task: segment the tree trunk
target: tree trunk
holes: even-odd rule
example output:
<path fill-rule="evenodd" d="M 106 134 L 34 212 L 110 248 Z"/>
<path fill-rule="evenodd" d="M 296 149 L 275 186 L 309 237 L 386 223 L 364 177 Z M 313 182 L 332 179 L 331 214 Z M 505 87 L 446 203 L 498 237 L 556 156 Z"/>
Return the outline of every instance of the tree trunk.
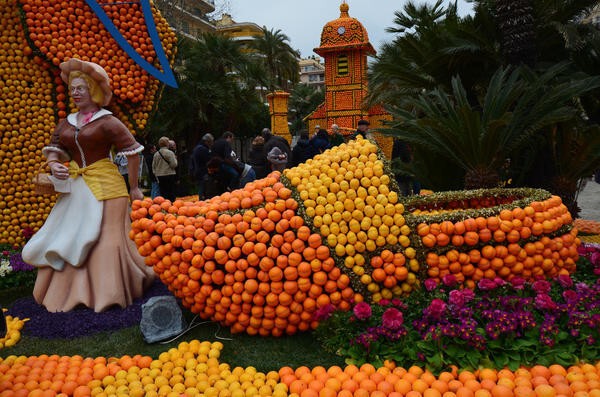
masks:
<path fill-rule="evenodd" d="M 502 49 L 508 63 L 514 65 L 525 64 L 529 66 L 533 66 L 535 62 L 535 30 L 534 25 L 533 0 L 496 0 L 496 22 L 502 37 Z"/>
<path fill-rule="evenodd" d="M 493 188 L 498 187 L 499 183 L 499 175 L 497 171 L 487 168 L 484 166 L 479 166 L 471 170 L 467 170 L 464 181 L 464 186 L 466 190 L 478 189 L 485 188 Z"/>

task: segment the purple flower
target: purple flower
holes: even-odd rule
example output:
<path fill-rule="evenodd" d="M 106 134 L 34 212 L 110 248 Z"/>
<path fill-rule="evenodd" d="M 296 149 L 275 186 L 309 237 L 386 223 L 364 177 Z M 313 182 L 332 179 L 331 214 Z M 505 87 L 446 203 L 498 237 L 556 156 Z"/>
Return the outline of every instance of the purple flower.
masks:
<path fill-rule="evenodd" d="M 382 323 L 384 328 L 394 331 L 399 329 L 403 324 L 403 313 L 398 310 L 394 308 L 389 308 L 382 314 Z"/>
<path fill-rule="evenodd" d="M 359 302 L 354 306 L 353 311 L 353 312 L 357 319 L 361 320 L 365 320 L 371 317 L 372 313 L 372 310 L 370 305 L 364 302 Z"/>
<path fill-rule="evenodd" d="M 437 282 L 433 279 L 427 279 L 426 281 L 425 279 L 424 285 L 427 291 L 431 291 L 435 289 L 437 286 Z"/>
<path fill-rule="evenodd" d="M 535 298 L 535 304 L 537 308 L 544 310 L 555 310 L 557 307 L 556 303 L 552 301 L 551 297 L 548 295 L 543 293 L 539 293 Z"/>
<path fill-rule="evenodd" d="M 428 308 L 425 309 L 426 313 L 433 317 L 433 318 L 440 319 L 443 314 L 444 313 L 446 308 L 446 303 L 442 300 L 437 298 L 432 300 Z"/>
<path fill-rule="evenodd" d="M 569 275 L 566 275 L 562 274 L 558 276 L 558 281 L 560 285 L 564 288 L 569 288 L 573 286 L 573 281 Z"/>
<path fill-rule="evenodd" d="M 454 274 L 447 274 L 442 278 L 442 282 L 445 286 L 452 287 L 456 285 L 457 284 L 457 280 Z"/>
<path fill-rule="evenodd" d="M 497 286 L 495 282 L 492 280 L 483 278 L 477 283 L 479 289 L 486 291 L 495 289 Z"/>
<path fill-rule="evenodd" d="M 320 322 L 325 320 L 331 317 L 331 316 L 335 310 L 335 308 L 332 304 L 328 304 L 318 309 L 314 312 L 313 317 L 316 321 Z"/>
<path fill-rule="evenodd" d="M 532 287 L 535 292 L 539 294 L 547 294 L 549 293 L 551 289 L 551 285 L 548 281 L 544 280 L 538 280 L 533 283 Z"/>
<path fill-rule="evenodd" d="M 7 314 L 22 318 L 30 318 L 23 330 L 23 335 L 46 339 L 69 339 L 96 334 L 100 332 L 108 332 L 138 325 L 142 317 L 142 305 L 154 296 L 172 295 L 160 280 L 156 279 L 152 285 L 145 293 L 143 297 L 134 300 L 132 304 L 122 309 L 118 307 L 112 307 L 102 313 L 96 313 L 93 309 L 85 308 L 77 308 L 67 312 L 49 312 L 42 306 L 36 303 L 33 297 L 24 297 L 14 302 Z"/>

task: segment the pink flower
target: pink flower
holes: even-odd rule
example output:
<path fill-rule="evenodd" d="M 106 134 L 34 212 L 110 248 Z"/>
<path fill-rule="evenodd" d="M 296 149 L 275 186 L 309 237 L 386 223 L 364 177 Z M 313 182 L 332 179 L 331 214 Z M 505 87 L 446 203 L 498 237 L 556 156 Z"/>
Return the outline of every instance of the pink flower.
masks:
<path fill-rule="evenodd" d="M 506 284 L 506 283 L 503 279 L 499 277 L 495 277 L 493 281 L 495 282 L 497 286 L 502 286 Z"/>
<path fill-rule="evenodd" d="M 442 282 L 445 286 L 452 287 L 456 285 L 457 284 L 457 280 L 454 274 L 447 274 L 442 278 Z"/>
<path fill-rule="evenodd" d="M 443 300 L 439 299 L 435 298 L 437 299 L 433 299 L 426 311 L 429 315 L 436 319 L 440 319 L 443 314 L 444 313 L 446 308 L 446 304 Z"/>
<path fill-rule="evenodd" d="M 560 285 L 564 288 L 569 288 L 573 286 L 573 281 L 569 275 L 566 275 L 562 274 L 558 276 L 558 281 Z"/>
<path fill-rule="evenodd" d="M 401 300 L 397 298 L 393 298 L 391 301 L 391 304 L 394 306 L 398 307 L 402 305 L 402 301 Z"/>
<path fill-rule="evenodd" d="M 437 282 L 433 279 L 427 279 L 426 281 L 425 279 L 424 285 L 427 291 L 431 291 L 435 289 L 437 286 Z"/>
<path fill-rule="evenodd" d="M 389 308 L 382 314 L 382 323 L 384 328 L 394 331 L 399 329 L 403 324 L 403 313 L 398 310 L 394 308 Z"/>
<path fill-rule="evenodd" d="M 510 281 L 513 287 L 514 288 L 518 290 L 521 289 L 523 289 L 525 284 L 525 279 L 524 279 L 520 277 L 516 276 L 517 277 L 513 277 Z"/>
<path fill-rule="evenodd" d="M 543 293 L 539 293 L 535 298 L 535 304 L 537 308 L 544 310 L 555 310 L 557 307 L 556 303 L 552 301 L 551 297 L 548 295 Z"/>
<path fill-rule="evenodd" d="M 381 306 L 386 306 L 390 304 L 390 300 L 384 298 L 382 299 L 377 303 Z"/>
<path fill-rule="evenodd" d="M 372 313 L 372 309 L 371 309 L 370 305 L 364 302 L 359 302 L 355 306 L 354 305 L 353 312 L 357 319 L 361 320 L 365 320 L 371 317 Z"/>
<path fill-rule="evenodd" d="M 328 304 L 316 310 L 313 315 L 314 320 L 320 322 L 325 320 L 331 317 L 331 316 L 335 310 L 335 308 L 332 304 Z"/>
<path fill-rule="evenodd" d="M 532 287 L 535 292 L 539 294 L 545 294 L 549 293 L 551 289 L 551 285 L 548 281 L 544 280 L 538 280 L 533 283 Z"/>
<path fill-rule="evenodd" d="M 481 279 L 478 283 L 478 288 L 485 291 L 494 289 L 498 286 L 497 285 L 493 280 L 487 279 L 483 278 L 485 279 Z"/>
<path fill-rule="evenodd" d="M 578 298 L 578 296 L 576 292 L 572 290 L 565 290 L 562 295 L 566 302 L 575 302 Z"/>
<path fill-rule="evenodd" d="M 472 290 L 468 289 L 462 290 L 452 290 L 449 294 L 449 298 L 448 302 L 452 305 L 458 307 L 464 307 L 466 303 L 470 301 L 474 298 L 474 294 Z"/>

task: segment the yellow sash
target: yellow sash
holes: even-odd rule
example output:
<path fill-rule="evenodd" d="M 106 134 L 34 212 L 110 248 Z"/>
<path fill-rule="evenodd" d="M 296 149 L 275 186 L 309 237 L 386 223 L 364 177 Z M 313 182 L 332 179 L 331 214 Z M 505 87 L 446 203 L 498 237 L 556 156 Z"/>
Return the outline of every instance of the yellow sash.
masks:
<path fill-rule="evenodd" d="M 70 161 L 69 173 L 71 178 L 75 178 L 81 174 L 85 182 L 97 200 L 101 201 L 121 197 L 129 197 L 124 179 L 119 173 L 116 165 L 111 162 L 107 157 L 81 169 L 75 161 Z"/>

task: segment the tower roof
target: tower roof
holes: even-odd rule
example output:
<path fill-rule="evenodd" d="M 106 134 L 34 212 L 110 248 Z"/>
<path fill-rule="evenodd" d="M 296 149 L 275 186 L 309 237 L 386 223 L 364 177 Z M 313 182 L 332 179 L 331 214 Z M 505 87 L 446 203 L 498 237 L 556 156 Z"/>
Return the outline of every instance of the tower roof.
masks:
<path fill-rule="evenodd" d="M 368 54 L 375 54 L 375 51 L 369 41 L 368 34 L 361 22 L 349 15 L 349 6 L 344 0 L 340 6 L 340 17 L 329 22 L 324 26 L 321 35 L 320 47 L 313 49 L 317 54 L 321 55 L 325 53 L 342 49 L 352 49 L 354 48 L 366 50 Z"/>

